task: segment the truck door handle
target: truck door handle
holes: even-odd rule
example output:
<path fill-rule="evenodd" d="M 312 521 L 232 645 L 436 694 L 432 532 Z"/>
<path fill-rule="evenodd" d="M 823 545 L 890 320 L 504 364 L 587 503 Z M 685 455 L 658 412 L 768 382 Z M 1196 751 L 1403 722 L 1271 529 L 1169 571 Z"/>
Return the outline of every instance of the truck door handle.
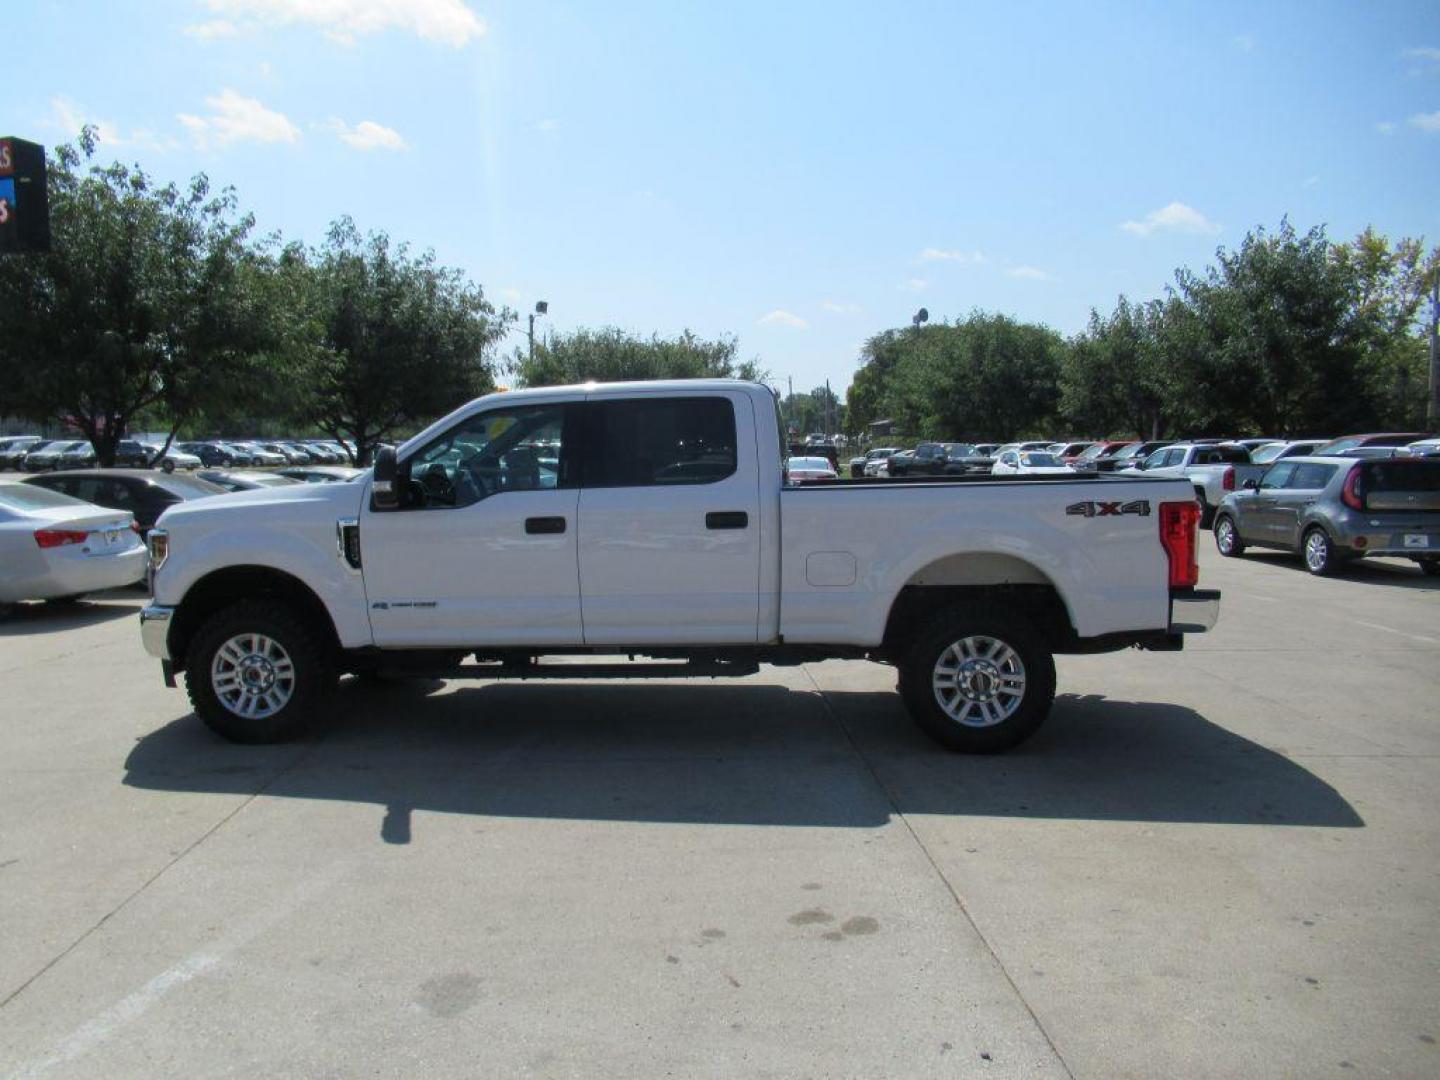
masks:
<path fill-rule="evenodd" d="M 525 532 L 530 535 L 545 535 L 562 534 L 566 532 L 566 519 L 562 517 L 530 517 L 525 520 Z"/>
<path fill-rule="evenodd" d="M 730 529 L 744 529 L 748 527 L 748 513 L 744 511 L 713 511 L 706 513 L 705 521 L 707 529 L 715 530 Z"/>

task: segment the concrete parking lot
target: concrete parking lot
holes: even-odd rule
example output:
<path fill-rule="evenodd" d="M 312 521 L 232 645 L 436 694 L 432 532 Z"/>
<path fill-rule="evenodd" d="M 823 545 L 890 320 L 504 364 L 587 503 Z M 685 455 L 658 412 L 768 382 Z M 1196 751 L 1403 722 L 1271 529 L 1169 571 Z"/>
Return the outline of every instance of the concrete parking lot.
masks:
<path fill-rule="evenodd" d="M 1404 562 L 1380 562 L 1322 581 L 1278 554 L 1222 562 L 1205 536 L 1202 583 L 1226 590 L 1221 626 L 1182 653 L 1061 658 L 1060 699 L 1036 740 L 1003 758 L 947 756 L 908 723 L 888 669 L 853 661 L 771 670 L 738 682 L 343 685 L 335 724 L 304 744 L 244 749 L 212 738 L 140 650 L 134 593 L 69 608 L 26 607 L 0 626 L 0 1074 L 19 1076 L 1079 1076 L 1440 1076 L 1440 585 Z"/>

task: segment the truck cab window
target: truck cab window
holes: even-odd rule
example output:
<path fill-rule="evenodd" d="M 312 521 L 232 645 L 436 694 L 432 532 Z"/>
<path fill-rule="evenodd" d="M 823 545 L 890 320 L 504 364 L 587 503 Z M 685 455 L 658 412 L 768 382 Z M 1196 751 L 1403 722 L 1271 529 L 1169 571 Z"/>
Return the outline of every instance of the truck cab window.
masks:
<path fill-rule="evenodd" d="M 587 407 L 584 473 L 585 487 L 627 487 L 714 483 L 734 474 L 737 466 L 734 406 L 724 397 L 665 398 L 591 402 Z"/>
<path fill-rule="evenodd" d="M 405 464 L 405 507 L 419 509 L 464 507 L 505 492 L 543 490 L 575 486 L 569 480 L 569 463 L 564 437 L 566 406 L 554 406 L 490 410 L 470 417 L 411 456 Z"/>

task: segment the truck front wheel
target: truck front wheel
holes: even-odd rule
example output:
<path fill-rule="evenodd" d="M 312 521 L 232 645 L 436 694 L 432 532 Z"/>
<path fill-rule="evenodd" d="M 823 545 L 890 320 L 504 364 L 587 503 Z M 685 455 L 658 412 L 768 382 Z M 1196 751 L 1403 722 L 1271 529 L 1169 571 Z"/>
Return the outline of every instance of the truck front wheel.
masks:
<path fill-rule="evenodd" d="M 256 744 L 280 741 L 300 733 L 316 718 L 334 678 L 326 650 L 309 625 L 288 606 L 269 600 L 246 600 L 211 615 L 195 635 L 186 652 L 186 688 L 196 714 L 211 729 L 229 741 Z"/>
<path fill-rule="evenodd" d="M 914 640 L 900 663 L 900 692 L 914 720 L 927 734 L 952 751 L 981 754 L 1008 750 L 1030 737 L 1046 719 L 1054 697 L 1055 673 L 1052 655 L 1035 629 L 1021 619 L 995 614 L 945 612 L 931 621 Z"/>

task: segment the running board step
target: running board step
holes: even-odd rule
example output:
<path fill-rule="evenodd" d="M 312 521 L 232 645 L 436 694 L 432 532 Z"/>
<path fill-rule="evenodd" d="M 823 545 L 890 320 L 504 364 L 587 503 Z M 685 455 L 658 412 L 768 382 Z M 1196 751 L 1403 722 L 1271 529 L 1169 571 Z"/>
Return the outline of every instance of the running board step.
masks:
<path fill-rule="evenodd" d="M 419 666 L 379 667 L 380 674 L 393 676 L 489 680 L 516 679 L 584 680 L 589 679 L 645 679 L 711 677 L 741 677 L 756 674 L 760 669 L 757 661 L 693 661 L 681 663 L 647 663 L 627 662 L 605 663 L 548 663 L 516 664 L 494 663 L 464 664 L 456 667 L 428 668 Z"/>

